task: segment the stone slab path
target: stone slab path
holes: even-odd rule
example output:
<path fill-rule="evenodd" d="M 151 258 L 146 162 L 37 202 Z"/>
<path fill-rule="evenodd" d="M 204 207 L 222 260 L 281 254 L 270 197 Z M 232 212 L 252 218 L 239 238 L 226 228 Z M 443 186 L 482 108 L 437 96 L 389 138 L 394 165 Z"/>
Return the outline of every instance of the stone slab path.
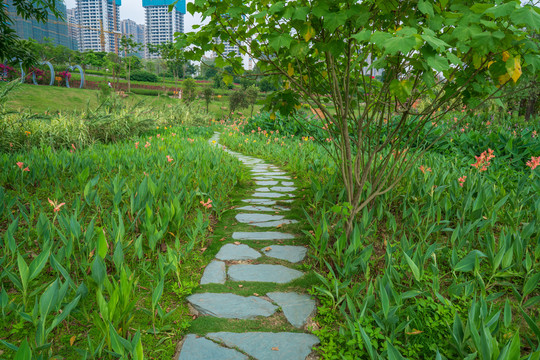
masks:
<path fill-rule="evenodd" d="M 241 288 L 243 283 L 256 284 L 287 284 L 297 279 L 301 279 L 305 274 L 293 267 L 305 259 L 307 252 L 306 247 L 289 244 L 296 238 L 294 234 L 274 230 L 299 221 L 287 217 L 291 206 L 277 205 L 281 203 L 288 205 L 294 201 L 296 186 L 289 175 L 275 166 L 264 162 L 260 159 L 243 155 L 223 148 L 244 163 L 250 170 L 258 188 L 247 198 L 242 200 L 246 205 L 235 209 L 236 213 L 235 219 L 244 231 L 234 231 L 228 241 L 219 250 L 214 260 L 205 268 L 200 285 L 213 284 L 228 284 L 232 282 Z M 314 359 L 313 349 L 319 342 L 319 338 L 305 331 L 307 323 L 316 310 L 316 304 L 309 294 L 289 291 L 270 291 L 265 294 L 254 294 L 254 296 L 244 296 L 231 293 L 207 292 L 193 294 L 187 298 L 192 308 L 198 315 L 242 321 L 280 316 L 290 324 L 291 332 L 269 332 L 262 331 L 238 333 L 225 328 L 220 332 L 214 332 L 201 335 L 189 334 L 182 341 L 178 360 L 220 359 L 241 360 L 299 360 Z M 211 143 L 218 145 L 219 133 L 210 139 Z M 245 231 L 246 226 L 253 227 L 253 231 Z M 256 245 L 262 240 L 267 246 Z"/>

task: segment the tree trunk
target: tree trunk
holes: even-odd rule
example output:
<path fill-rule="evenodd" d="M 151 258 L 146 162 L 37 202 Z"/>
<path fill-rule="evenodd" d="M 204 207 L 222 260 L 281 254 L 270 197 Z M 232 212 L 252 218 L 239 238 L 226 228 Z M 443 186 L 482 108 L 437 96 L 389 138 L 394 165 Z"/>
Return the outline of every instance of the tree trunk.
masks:
<path fill-rule="evenodd" d="M 130 91 L 130 71 L 131 67 L 130 64 L 131 66 L 130 62 L 131 64 L 131 59 L 129 59 L 128 64 L 128 94 Z"/>

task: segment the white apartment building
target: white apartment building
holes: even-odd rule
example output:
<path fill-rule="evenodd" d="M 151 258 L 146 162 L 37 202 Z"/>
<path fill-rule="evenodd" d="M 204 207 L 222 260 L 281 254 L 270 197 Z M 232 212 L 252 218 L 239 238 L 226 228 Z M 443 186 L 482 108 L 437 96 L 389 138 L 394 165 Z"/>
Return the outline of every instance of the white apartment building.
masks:
<path fill-rule="evenodd" d="M 185 0 L 179 0 L 170 13 L 168 7 L 175 0 L 143 0 L 142 4 L 145 9 L 145 20 L 146 24 L 145 35 L 145 43 L 156 45 L 167 42 L 174 42 L 174 33 L 184 33 L 184 16 L 186 12 L 186 5 Z M 146 48 L 145 55 L 146 58 L 156 58 L 160 56 L 152 54 Z"/>
<path fill-rule="evenodd" d="M 121 4 L 121 0 L 77 0 L 77 10 L 80 29 L 79 42 L 79 51 L 89 50 L 111 52 L 118 52 L 120 36 L 120 17 L 119 8 Z M 102 29 L 104 38 L 104 47 L 101 43 Z"/>

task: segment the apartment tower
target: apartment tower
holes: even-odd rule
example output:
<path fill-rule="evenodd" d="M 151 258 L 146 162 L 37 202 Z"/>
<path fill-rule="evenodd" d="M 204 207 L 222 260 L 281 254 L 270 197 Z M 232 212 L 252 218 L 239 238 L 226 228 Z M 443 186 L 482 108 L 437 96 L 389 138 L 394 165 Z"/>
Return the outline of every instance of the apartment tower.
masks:
<path fill-rule="evenodd" d="M 143 0 L 142 4 L 145 9 L 145 19 L 146 23 L 145 36 L 146 44 L 158 45 L 162 43 L 174 41 L 174 33 L 184 33 L 184 16 L 186 12 L 186 4 L 185 0 L 179 0 L 174 6 L 171 12 L 169 12 L 169 5 L 173 4 L 175 0 Z M 152 54 L 146 49 L 145 57 L 159 57 L 155 54 Z"/>
<path fill-rule="evenodd" d="M 120 18 L 119 9 L 121 4 L 121 0 L 77 0 L 77 12 L 79 20 L 80 33 L 79 40 L 79 50 L 84 51 L 89 50 L 109 52 L 118 52 L 120 36 Z"/>

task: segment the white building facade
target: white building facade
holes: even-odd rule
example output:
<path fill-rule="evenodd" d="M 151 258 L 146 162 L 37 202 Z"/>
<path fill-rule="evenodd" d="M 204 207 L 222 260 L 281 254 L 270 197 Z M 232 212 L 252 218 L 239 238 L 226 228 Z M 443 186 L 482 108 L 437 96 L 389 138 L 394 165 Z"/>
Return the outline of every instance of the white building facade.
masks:
<path fill-rule="evenodd" d="M 120 14 L 119 9 L 121 4 L 121 0 L 77 0 L 77 11 L 79 23 L 79 50 L 84 51 L 89 50 L 109 52 L 118 52 L 120 36 Z M 101 36 L 105 38 L 102 46 Z"/>
<path fill-rule="evenodd" d="M 178 1 L 174 6 L 171 12 L 169 12 L 169 7 L 175 0 L 143 0 L 142 3 L 145 10 L 145 44 L 157 45 L 168 42 L 173 42 L 175 33 L 184 33 L 184 16 L 186 12 L 186 5 L 185 0 Z M 145 52 L 145 57 L 150 58 L 156 58 L 160 56 L 150 53 L 147 48 Z"/>

